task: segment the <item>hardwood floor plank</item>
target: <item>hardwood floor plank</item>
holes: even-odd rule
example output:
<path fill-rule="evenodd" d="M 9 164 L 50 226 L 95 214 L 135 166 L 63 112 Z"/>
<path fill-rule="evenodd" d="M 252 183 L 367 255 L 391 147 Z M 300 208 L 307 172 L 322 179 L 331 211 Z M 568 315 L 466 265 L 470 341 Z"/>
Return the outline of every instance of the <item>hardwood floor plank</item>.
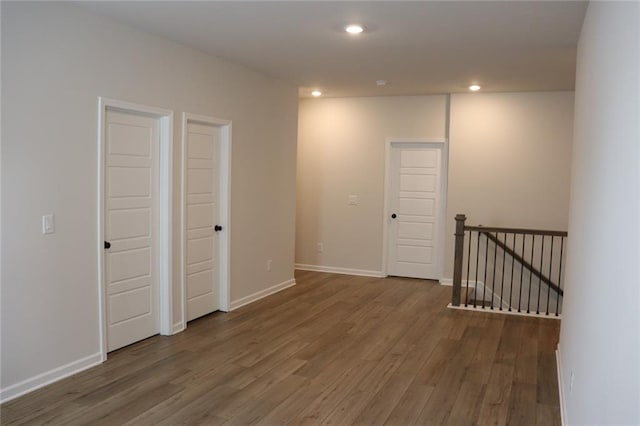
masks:
<path fill-rule="evenodd" d="M 257 399 L 247 403 L 233 416 L 224 425 L 240 425 L 255 424 L 290 396 L 297 392 L 303 386 L 308 383 L 309 380 L 303 377 L 295 375 L 289 375 L 283 380 L 272 387 Z"/>
<path fill-rule="evenodd" d="M 453 355 L 449 362 L 445 364 L 442 372 L 436 382 L 434 391 L 424 407 L 418 418 L 418 423 L 445 424 L 450 416 L 454 405 L 457 399 L 469 364 L 482 337 L 482 335 L 466 333 L 464 339 L 458 342 L 458 349 Z"/>
<path fill-rule="evenodd" d="M 467 381 L 463 381 L 447 422 L 447 424 L 453 426 L 474 425 L 477 421 L 480 411 L 486 385 Z"/>
<path fill-rule="evenodd" d="M 215 313 L 190 322 L 186 330 L 174 336 L 155 336 L 109 354 L 106 363 L 1 405 L 2 425 L 83 424 L 101 425 L 210 424 L 315 425 L 322 424 L 399 425 L 422 424 L 559 424 L 560 417 L 554 352 L 558 341 L 559 323 L 554 320 L 506 316 L 446 309 L 452 289 L 430 281 L 394 277 L 385 279 L 300 271 L 296 275 L 297 285 L 229 313 Z"/>
<path fill-rule="evenodd" d="M 516 426 L 521 425 L 529 425 L 536 424 L 536 413 L 537 409 L 536 398 L 536 384 L 518 383 L 514 383 L 512 390 L 507 419 L 507 424 Z"/>
<path fill-rule="evenodd" d="M 137 380 L 122 379 L 112 394 L 100 389 L 95 398 L 91 397 L 89 406 L 86 398 L 80 398 L 81 402 L 74 401 L 75 409 L 71 411 L 67 410 L 53 413 L 48 413 L 32 420 L 34 424 L 46 423 L 53 424 L 75 425 L 92 423 L 117 411 L 123 410 L 127 405 L 133 403 L 138 405 L 137 410 L 145 405 L 144 400 L 155 391 L 164 387 L 169 390 L 177 392 L 178 388 L 170 384 L 170 380 L 183 374 L 187 371 L 183 369 L 164 369 L 146 377 L 132 375 Z"/>
<path fill-rule="evenodd" d="M 460 349 L 461 341 L 449 339 L 440 339 L 430 356 L 421 369 L 417 371 L 415 379 L 417 383 L 425 385 L 431 385 L 435 386 L 439 381 L 440 377 L 444 374 L 444 370 L 450 361 Z"/>
<path fill-rule="evenodd" d="M 334 374 L 331 375 L 325 374 L 312 382 L 323 391 L 313 399 L 308 404 L 294 419 L 289 419 L 286 424 L 317 424 L 322 420 L 329 416 L 349 393 L 354 389 L 359 382 L 375 368 L 376 364 L 375 362 L 356 359 L 348 362 L 349 368 L 338 361 L 332 366 Z"/>
<path fill-rule="evenodd" d="M 514 366 L 513 361 L 495 361 L 492 365 L 489 378 L 478 419 L 478 424 L 483 425 L 504 425 L 506 424 L 513 382 L 513 378 Z"/>
<path fill-rule="evenodd" d="M 391 376 L 363 409 L 353 423 L 353 424 L 365 426 L 370 425 L 383 425 L 414 379 L 411 375 L 395 374 Z"/>
<path fill-rule="evenodd" d="M 407 389 L 398 402 L 384 423 L 386 425 L 395 425 L 399 426 L 416 424 L 419 416 L 435 388 L 433 385 L 424 385 L 416 384 L 415 380 Z"/>
<path fill-rule="evenodd" d="M 101 417 L 92 419 L 90 423 L 96 426 L 106 426 L 123 424 L 131 419 L 165 401 L 182 390 L 182 388 L 178 386 L 170 384 L 162 384 L 139 397 L 131 400 L 128 403 L 116 410 L 111 410 Z M 84 424 L 89 419 L 85 417 L 80 420 L 77 424 Z"/>
<path fill-rule="evenodd" d="M 538 350 L 538 326 L 535 324 L 525 324 L 523 328 L 523 336 L 517 354 L 514 375 L 514 380 L 516 383 L 537 384 Z"/>
<path fill-rule="evenodd" d="M 280 382 L 286 380 L 293 375 L 296 370 L 307 361 L 291 358 L 280 364 L 280 365 L 250 384 L 234 393 L 232 397 L 228 398 L 223 406 L 216 410 L 218 415 L 228 418 L 232 418 L 245 409 L 251 402 L 259 401 L 262 396 L 276 388 Z M 304 379 L 301 375 L 296 378 Z"/>
<path fill-rule="evenodd" d="M 554 405 L 542 404 L 538 403 L 536 408 L 536 425 L 543 426 L 561 426 L 561 420 L 560 407 Z"/>
<path fill-rule="evenodd" d="M 473 357 L 468 366 L 465 375 L 465 381 L 467 381 L 479 384 L 484 384 L 488 383 L 491 368 L 499 344 L 504 322 L 504 317 L 498 317 L 498 318 L 487 321 L 483 327 L 469 326 L 468 333 L 481 335 L 482 337 L 477 347 Z"/>
<path fill-rule="evenodd" d="M 545 374 L 546 372 L 557 368 L 555 354 L 547 353 L 543 353 L 538 356 L 537 375 L 537 401 L 544 404 L 551 405 L 556 405 L 559 398 L 558 384 L 556 375 Z"/>

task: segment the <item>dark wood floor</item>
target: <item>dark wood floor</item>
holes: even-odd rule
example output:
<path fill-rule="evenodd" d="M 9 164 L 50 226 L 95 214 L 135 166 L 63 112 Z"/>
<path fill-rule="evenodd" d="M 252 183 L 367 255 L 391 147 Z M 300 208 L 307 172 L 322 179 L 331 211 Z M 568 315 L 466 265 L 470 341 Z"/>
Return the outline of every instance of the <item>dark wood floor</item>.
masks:
<path fill-rule="evenodd" d="M 228 314 L 216 313 L 190 323 L 187 331 L 171 337 L 157 336 L 110 354 L 106 363 L 2 405 L 1 424 L 89 424 L 93 425 L 198 424 L 352 424 L 375 425 L 443 424 L 460 425 L 470 424 L 551 425 L 560 423 L 554 352 L 559 334 L 559 321 L 553 320 L 447 310 L 450 288 L 426 281 L 394 278 L 380 279 L 298 271 L 296 286 Z"/>

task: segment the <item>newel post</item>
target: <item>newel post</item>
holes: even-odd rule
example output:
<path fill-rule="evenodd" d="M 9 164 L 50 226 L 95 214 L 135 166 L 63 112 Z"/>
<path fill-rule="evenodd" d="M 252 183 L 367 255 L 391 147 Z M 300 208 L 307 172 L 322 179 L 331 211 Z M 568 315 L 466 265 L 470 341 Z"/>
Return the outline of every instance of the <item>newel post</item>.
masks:
<path fill-rule="evenodd" d="M 456 224 L 455 237 L 455 247 L 454 266 L 453 279 L 452 302 L 451 301 L 452 306 L 460 306 L 462 282 L 463 254 L 464 250 L 464 238 L 465 234 L 464 230 L 466 218 L 465 214 L 457 214 L 455 217 Z"/>

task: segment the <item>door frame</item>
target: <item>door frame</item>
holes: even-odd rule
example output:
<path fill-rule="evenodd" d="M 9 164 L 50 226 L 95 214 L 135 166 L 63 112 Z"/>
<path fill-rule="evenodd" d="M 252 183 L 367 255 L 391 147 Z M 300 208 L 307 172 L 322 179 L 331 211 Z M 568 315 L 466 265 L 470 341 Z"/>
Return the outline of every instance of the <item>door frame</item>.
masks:
<path fill-rule="evenodd" d="M 111 109 L 150 116 L 158 119 L 160 128 L 159 135 L 160 139 L 159 143 L 158 216 L 159 227 L 158 232 L 158 252 L 159 260 L 158 264 L 159 318 L 159 325 L 160 335 L 173 335 L 172 324 L 172 208 L 172 158 L 173 136 L 173 111 L 165 109 L 137 104 L 103 97 L 98 97 L 98 197 L 97 201 L 98 273 L 99 288 L 98 295 L 100 344 L 103 363 L 107 358 L 107 319 L 106 315 L 107 301 L 104 251 L 103 244 L 105 232 L 104 202 L 105 190 L 105 125 L 107 109 Z"/>
<path fill-rule="evenodd" d="M 408 138 L 388 137 L 385 141 L 385 168 L 384 191 L 384 208 L 382 220 L 383 224 L 382 255 L 382 261 L 381 270 L 384 277 L 388 276 L 388 241 L 390 206 L 391 163 L 391 152 L 393 145 L 400 144 L 419 144 L 441 149 L 441 176 L 440 189 L 441 199 L 439 215 L 441 219 L 437 230 L 438 246 L 436 249 L 436 262 L 437 271 L 435 279 L 442 280 L 444 271 L 446 215 L 447 193 L 448 161 L 448 138 Z"/>
<path fill-rule="evenodd" d="M 186 215 L 187 195 L 187 131 L 188 123 L 192 122 L 210 125 L 220 128 L 221 135 L 220 139 L 219 156 L 220 160 L 218 174 L 219 195 L 218 199 L 219 205 L 224 207 L 219 209 L 219 220 L 224 226 L 224 231 L 219 234 L 219 288 L 220 310 L 227 313 L 230 309 L 230 286 L 231 272 L 230 268 L 231 238 L 231 166 L 232 144 L 232 121 L 225 119 L 183 112 L 182 117 L 182 176 L 181 189 L 182 193 L 181 214 L 181 292 L 182 306 L 181 321 L 173 326 L 176 332 L 184 330 L 187 326 L 186 261 L 187 225 Z"/>

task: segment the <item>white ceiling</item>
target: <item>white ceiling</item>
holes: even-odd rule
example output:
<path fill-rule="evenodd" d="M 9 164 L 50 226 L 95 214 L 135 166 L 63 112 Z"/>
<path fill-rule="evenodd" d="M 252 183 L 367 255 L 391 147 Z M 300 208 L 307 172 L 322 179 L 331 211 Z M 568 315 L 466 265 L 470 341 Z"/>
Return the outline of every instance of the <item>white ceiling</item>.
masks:
<path fill-rule="evenodd" d="M 347 2 L 311 1 L 283 2 L 262 1 L 256 2 L 170 2 L 108 1 L 81 4 L 95 12 L 291 82 L 300 87 L 300 96 L 307 96 L 312 88 L 320 88 L 326 96 L 363 96 L 424 94 L 462 92 L 472 82 L 479 82 L 487 92 L 518 91 L 573 90 L 574 84 L 576 46 L 586 9 L 586 2 L 533 2 L 523 1 L 501 2 L 435 2 L 369 1 Z M 361 23 L 366 31 L 358 36 L 350 36 L 342 30 L 347 23 Z M 377 87 L 375 81 L 383 78 L 391 82 L 385 87 Z"/>

